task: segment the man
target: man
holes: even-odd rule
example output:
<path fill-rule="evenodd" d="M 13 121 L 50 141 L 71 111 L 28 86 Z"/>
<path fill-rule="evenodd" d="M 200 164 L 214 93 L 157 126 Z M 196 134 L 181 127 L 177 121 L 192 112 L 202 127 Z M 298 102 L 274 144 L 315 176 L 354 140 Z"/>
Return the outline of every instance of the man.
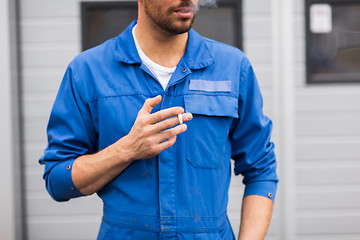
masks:
<path fill-rule="evenodd" d="M 75 197 L 97 193 L 104 201 L 104 215 L 98 239 L 235 239 L 226 213 L 231 172 L 229 158 L 235 159 L 235 173 L 244 175 L 245 191 L 242 206 L 242 215 L 239 239 L 264 239 L 269 224 L 277 185 L 276 164 L 271 137 L 271 121 L 262 114 L 262 100 L 256 79 L 250 63 L 240 50 L 200 37 L 191 27 L 198 5 L 198 0 L 138 0 L 138 21 L 133 23 L 119 36 L 81 54 L 71 62 L 66 72 L 51 114 L 48 127 L 49 144 L 40 162 L 45 164 L 44 178 L 50 195 L 57 201 L 65 201 Z"/>

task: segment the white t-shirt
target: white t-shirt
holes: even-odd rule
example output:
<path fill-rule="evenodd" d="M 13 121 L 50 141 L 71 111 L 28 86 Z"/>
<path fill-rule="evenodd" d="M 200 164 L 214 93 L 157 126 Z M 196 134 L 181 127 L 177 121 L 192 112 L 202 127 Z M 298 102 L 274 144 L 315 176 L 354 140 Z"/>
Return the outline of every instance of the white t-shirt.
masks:
<path fill-rule="evenodd" d="M 132 30 L 132 33 L 136 47 L 137 50 L 141 60 L 142 60 L 143 64 L 148 68 L 160 83 L 162 86 L 164 90 L 165 90 L 172 75 L 176 69 L 176 67 L 172 68 L 168 68 L 163 66 L 156 63 L 146 56 L 146 55 L 142 50 L 137 41 L 135 34 L 135 25 Z"/>

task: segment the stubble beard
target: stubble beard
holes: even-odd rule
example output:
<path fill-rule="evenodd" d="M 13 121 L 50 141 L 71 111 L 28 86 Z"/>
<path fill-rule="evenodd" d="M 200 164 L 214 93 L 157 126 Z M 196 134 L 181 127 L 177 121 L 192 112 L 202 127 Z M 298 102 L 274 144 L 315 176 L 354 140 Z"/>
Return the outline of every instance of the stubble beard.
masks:
<path fill-rule="evenodd" d="M 151 19 L 151 21 L 161 29 L 171 34 L 182 34 L 188 32 L 191 28 L 195 19 L 195 14 L 192 18 L 188 19 L 181 19 L 171 18 L 171 14 L 172 15 L 175 8 L 176 7 L 170 8 L 164 13 L 159 12 L 154 5 L 149 6 L 147 3 L 144 7 L 146 15 Z M 175 23 L 179 23 L 178 25 Z"/>

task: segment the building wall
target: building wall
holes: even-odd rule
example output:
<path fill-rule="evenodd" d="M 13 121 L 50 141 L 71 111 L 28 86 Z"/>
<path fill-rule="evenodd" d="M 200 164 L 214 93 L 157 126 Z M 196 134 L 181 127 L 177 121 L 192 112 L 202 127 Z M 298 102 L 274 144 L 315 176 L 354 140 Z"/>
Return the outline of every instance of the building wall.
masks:
<path fill-rule="evenodd" d="M 15 239 L 16 235 L 15 231 L 16 227 L 16 199 L 15 194 L 16 190 L 16 186 L 19 181 L 14 181 L 16 174 L 14 160 L 16 160 L 15 151 L 16 147 L 13 129 L 15 129 L 14 116 L 14 106 L 17 103 L 13 101 L 17 96 L 14 90 L 13 65 L 11 56 L 13 47 L 12 40 L 12 12 L 10 1 L 1 1 L 0 4 L 0 77 L 1 84 L 0 93 L 0 107 L 1 111 L 0 126 L 0 137 L 1 165 L 3 170 L 0 176 L 1 197 L 0 200 L 0 239 Z"/>
<path fill-rule="evenodd" d="M 296 204 L 294 219 L 296 223 L 296 235 L 294 239 L 302 240 L 339 239 L 360 239 L 360 231 L 356 228 L 360 223 L 360 204 L 357 200 L 360 196 L 360 179 L 357 175 L 360 169 L 360 128 L 357 124 L 360 119 L 360 90 L 360 85 L 305 85 L 305 49 L 303 0 L 295 0 L 294 18 L 295 66 L 294 77 L 296 81 L 295 91 L 296 105 L 296 182 L 294 189 Z M 20 0 L 21 51 L 22 57 L 22 85 L 25 170 L 25 194 L 27 233 L 29 240 L 53 239 L 70 240 L 95 239 L 101 219 L 102 203 L 96 196 L 74 199 L 64 203 L 54 202 L 46 192 L 42 177 L 43 167 L 38 164 L 37 160 L 46 146 L 46 126 L 49 114 L 61 80 L 67 65 L 81 50 L 80 9 L 79 0 Z M 264 99 L 264 112 L 274 118 L 277 106 L 274 100 L 273 57 L 272 49 L 277 43 L 273 41 L 272 6 L 276 0 L 244 0 L 244 50 L 252 62 L 260 84 Z M 243 188 L 240 176 L 232 179 L 230 192 L 229 217 L 236 233 L 240 222 L 240 211 Z M 281 205 L 277 199 L 271 225 L 267 239 L 281 239 L 280 213 Z M 287 180 L 282 178 L 280 184 Z"/>
<path fill-rule="evenodd" d="M 296 88 L 296 200 L 296 224 L 298 240 L 318 240 L 322 239 L 333 240 L 338 239 L 351 240 L 360 239 L 360 201 L 360 179 L 359 175 L 360 165 L 360 104 L 360 84 L 339 84 L 307 85 L 305 78 L 305 31 L 304 4 L 303 0 L 297 0 L 295 7 L 295 66 Z"/>
<path fill-rule="evenodd" d="M 79 1 L 67 0 L 56 1 L 42 0 L 22 0 L 20 6 L 22 39 L 21 43 L 23 84 L 22 83 L 24 135 L 26 198 L 25 197 L 26 209 L 27 235 L 29 240 L 70 239 L 77 240 L 94 239 L 97 234 L 101 219 L 102 203 L 95 195 L 90 197 L 76 199 L 63 203 L 53 201 L 46 191 L 42 177 L 43 167 L 38 164 L 38 160 L 46 146 L 46 128 L 49 114 L 63 75 L 68 64 L 80 51 L 81 47 L 80 31 L 80 16 Z"/>

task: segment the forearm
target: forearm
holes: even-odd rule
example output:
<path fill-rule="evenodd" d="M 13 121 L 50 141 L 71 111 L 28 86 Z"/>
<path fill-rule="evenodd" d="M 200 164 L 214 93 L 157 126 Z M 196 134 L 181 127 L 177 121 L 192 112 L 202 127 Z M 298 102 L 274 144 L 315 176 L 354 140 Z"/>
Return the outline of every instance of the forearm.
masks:
<path fill-rule="evenodd" d="M 243 199 L 242 209 L 241 216 L 241 221 L 239 235 L 239 240 L 261 240 L 265 238 L 266 233 L 269 226 L 272 214 L 273 204 L 272 200 L 262 196 L 254 195 L 249 195 Z"/>
<path fill-rule="evenodd" d="M 134 159 L 132 159 L 131 153 L 126 151 L 127 147 L 126 139 L 124 138 L 95 154 L 82 156 L 76 159 L 73 165 L 72 174 L 72 178 L 75 185 L 79 190 L 79 191 L 85 195 L 89 195 L 94 193 L 98 191 L 117 176 L 129 166 Z"/>

